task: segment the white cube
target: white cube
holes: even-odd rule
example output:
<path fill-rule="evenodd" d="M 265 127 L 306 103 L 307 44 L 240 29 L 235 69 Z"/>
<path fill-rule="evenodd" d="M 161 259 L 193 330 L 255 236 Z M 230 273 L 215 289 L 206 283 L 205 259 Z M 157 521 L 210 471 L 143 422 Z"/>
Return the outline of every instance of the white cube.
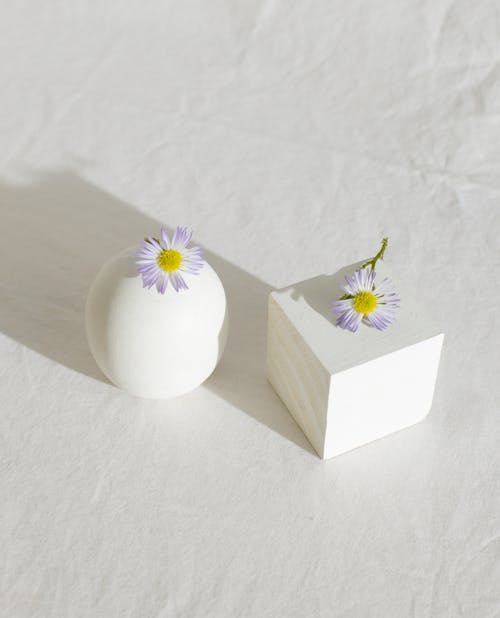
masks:
<path fill-rule="evenodd" d="M 331 275 L 324 275 L 272 292 L 269 299 L 267 370 L 270 382 L 319 455 L 325 459 L 335 456 L 419 422 L 428 414 L 431 406 L 444 334 L 421 306 L 392 278 L 401 299 L 401 304 L 395 323 L 385 331 L 379 331 L 362 324 L 355 334 L 335 326 L 336 315 L 331 311 L 331 302 L 343 295 L 339 285 L 360 266 L 361 262 L 342 269 Z M 390 275 L 383 263 L 377 262 L 376 282 Z"/>

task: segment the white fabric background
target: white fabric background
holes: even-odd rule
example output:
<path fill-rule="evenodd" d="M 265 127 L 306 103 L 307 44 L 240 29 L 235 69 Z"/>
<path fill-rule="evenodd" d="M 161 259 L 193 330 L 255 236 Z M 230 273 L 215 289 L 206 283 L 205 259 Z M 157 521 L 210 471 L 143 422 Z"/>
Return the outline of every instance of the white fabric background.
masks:
<path fill-rule="evenodd" d="M 0 615 L 11 617 L 340 617 L 500 617 L 499 344 L 500 6 L 497 0 L 254 1 L 102 2 L 0 2 L 0 172 L 0 480 Z M 318 459 L 264 378 L 266 301 L 269 290 L 370 256 L 386 233 L 391 241 L 386 259 L 445 323 L 447 334 L 432 412 L 423 424 L 325 463 Z M 148 402 L 129 397 L 105 381 L 90 356 L 83 332 L 83 304 L 90 281 L 105 258 L 157 230 L 160 222 L 192 226 L 226 285 L 232 317 L 230 340 L 222 364 L 204 387 L 174 402 Z"/>

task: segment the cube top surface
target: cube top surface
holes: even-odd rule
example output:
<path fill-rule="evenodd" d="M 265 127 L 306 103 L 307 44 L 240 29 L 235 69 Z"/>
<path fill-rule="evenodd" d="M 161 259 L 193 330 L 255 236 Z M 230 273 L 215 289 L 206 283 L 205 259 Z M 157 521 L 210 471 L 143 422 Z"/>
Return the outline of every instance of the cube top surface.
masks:
<path fill-rule="evenodd" d="M 290 321 L 327 371 L 332 374 L 337 373 L 414 344 L 444 332 L 423 306 L 416 303 L 411 294 L 393 278 L 384 263 L 379 261 L 376 267 L 376 284 L 388 275 L 392 280 L 402 301 L 394 324 L 384 331 L 379 331 L 362 324 L 355 334 L 335 326 L 336 317 L 331 308 L 332 301 L 338 300 L 343 293 L 340 287 L 345 281 L 344 277 L 351 274 L 365 262 L 360 262 L 347 266 L 330 275 L 321 275 L 272 292 L 271 296 L 284 312 Z"/>

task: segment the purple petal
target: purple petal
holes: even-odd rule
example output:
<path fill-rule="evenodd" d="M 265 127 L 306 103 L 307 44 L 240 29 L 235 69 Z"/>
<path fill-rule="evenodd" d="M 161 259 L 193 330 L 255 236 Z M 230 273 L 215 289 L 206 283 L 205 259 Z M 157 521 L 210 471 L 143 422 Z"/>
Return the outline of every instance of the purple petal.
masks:
<path fill-rule="evenodd" d="M 162 242 L 165 249 L 170 249 L 171 246 L 167 231 L 162 225 L 161 231 L 160 233 Z"/>
<path fill-rule="evenodd" d="M 177 292 L 181 290 L 182 289 L 188 289 L 188 287 L 184 279 L 181 275 L 177 273 L 174 273 L 170 276 L 172 276 L 172 283 Z"/>
<path fill-rule="evenodd" d="M 192 235 L 192 232 L 188 232 L 186 228 L 182 227 L 176 227 L 172 241 L 172 248 L 179 250 L 181 250 L 185 248 L 191 239 Z"/>

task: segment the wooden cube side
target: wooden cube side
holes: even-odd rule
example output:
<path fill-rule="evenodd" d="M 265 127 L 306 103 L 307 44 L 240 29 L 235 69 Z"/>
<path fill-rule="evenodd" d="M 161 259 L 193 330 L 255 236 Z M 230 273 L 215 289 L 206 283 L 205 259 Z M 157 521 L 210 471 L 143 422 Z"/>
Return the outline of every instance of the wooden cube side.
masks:
<path fill-rule="evenodd" d="M 331 375 L 322 365 L 271 294 L 269 298 L 268 314 L 267 371 L 269 381 L 320 457 L 324 457 L 325 436 L 330 382 Z"/>

